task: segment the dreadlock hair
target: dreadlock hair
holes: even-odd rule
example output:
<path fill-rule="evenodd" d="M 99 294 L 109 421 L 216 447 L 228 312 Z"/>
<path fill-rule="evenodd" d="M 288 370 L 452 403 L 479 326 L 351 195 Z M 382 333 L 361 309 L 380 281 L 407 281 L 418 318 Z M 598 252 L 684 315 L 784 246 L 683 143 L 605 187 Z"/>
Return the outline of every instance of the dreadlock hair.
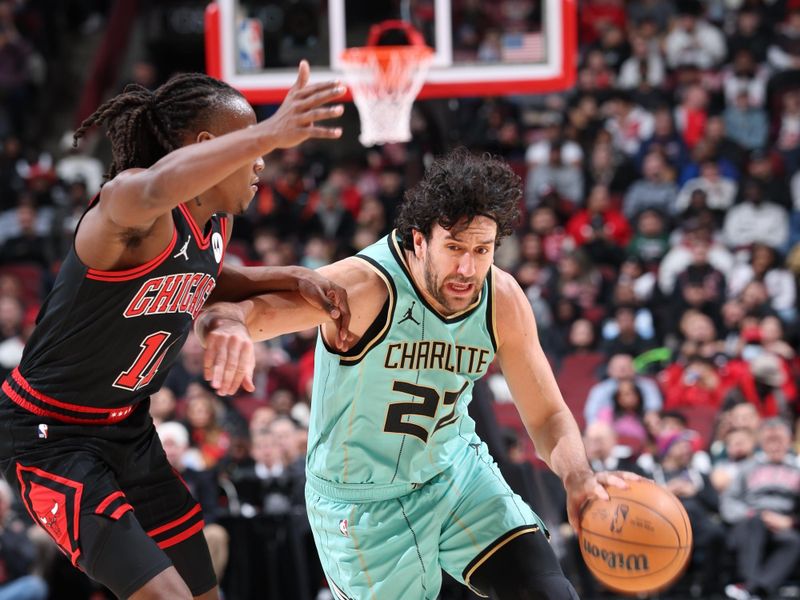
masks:
<path fill-rule="evenodd" d="M 104 125 L 112 146 L 112 163 L 106 175 L 107 180 L 113 179 L 119 172 L 132 168 L 148 168 L 164 156 L 182 145 L 180 141 L 182 136 L 194 127 L 207 127 L 212 109 L 221 106 L 231 98 L 244 98 L 239 92 L 224 82 L 200 73 L 184 73 L 173 77 L 154 91 L 137 84 L 128 84 L 123 92 L 103 104 L 83 122 L 73 135 L 73 147 L 77 147 L 78 142 L 93 125 Z"/>
<path fill-rule="evenodd" d="M 519 203 L 522 196 L 521 178 L 504 161 L 486 154 L 478 158 L 465 148 L 459 147 L 447 155 L 437 158 L 432 164 L 419 184 L 407 191 L 395 222 L 404 246 L 408 250 L 413 250 L 413 230 L 419 230 L 428 240 L 435 223 L 449 231 L 465 218 L 466 227 L 476 216 L 485 216 L 497 222 L 497 246 L 502 238 L 511 234 L 519 216 Z"/>

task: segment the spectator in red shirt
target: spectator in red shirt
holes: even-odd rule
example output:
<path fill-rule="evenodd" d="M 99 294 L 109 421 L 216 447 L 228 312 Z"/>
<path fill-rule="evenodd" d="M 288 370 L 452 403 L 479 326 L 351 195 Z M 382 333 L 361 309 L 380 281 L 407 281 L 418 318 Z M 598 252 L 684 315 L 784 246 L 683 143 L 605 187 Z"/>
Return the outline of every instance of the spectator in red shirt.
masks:
<path fill-rule="evenodd" d="M 624 259 L 624 249 L 631 237 L 631 227 L 621 212 L 612 208 L 608 188 L 603 185 L 596 185 L 592 189 L 587 200 L 586 209 L 577 212 L 567 223 L 566 230 L 577 246 L 584 246 L 596 262 L 618 266 Z"/>

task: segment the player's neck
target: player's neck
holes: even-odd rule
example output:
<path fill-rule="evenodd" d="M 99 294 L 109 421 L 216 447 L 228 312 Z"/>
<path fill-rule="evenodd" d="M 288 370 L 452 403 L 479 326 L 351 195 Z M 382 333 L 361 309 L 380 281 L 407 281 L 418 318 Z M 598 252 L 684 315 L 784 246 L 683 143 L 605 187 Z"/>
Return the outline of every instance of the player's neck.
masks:
<path fill-rule="evenodd" d="M 200 196 L 184 203 L 184 206 L 192 216 L 195 222 L 202 232 L 213 214 L 220 211 L 214 210 L 209 201 L 204 201 Z"/>

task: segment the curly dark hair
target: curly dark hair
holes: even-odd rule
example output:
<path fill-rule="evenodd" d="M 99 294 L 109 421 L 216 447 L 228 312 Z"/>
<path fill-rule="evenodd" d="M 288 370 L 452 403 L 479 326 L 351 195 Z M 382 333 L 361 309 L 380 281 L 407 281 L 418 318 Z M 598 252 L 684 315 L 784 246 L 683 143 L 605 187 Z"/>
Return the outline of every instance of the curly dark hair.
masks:
<path fill-rule="evenodd" d="M 211 109 L 218 108 L 231 98 L 244 98 L 239 92 L 224 82 L 200 73 L 183 73 L 173 77 L 154 91 L 137 84 L 129 84 L 122 92 L 99 107 L 73 134 L 73 147 L 94 125 L 105 125 L 112 147 L 112 162 L 105 178 L 112 179 L 121 171 L 132 168 L 148 168 L 164 156 L 182 145 L 179 139 L 194 128 L 207 128 L 211 117 Z"/>
<path fill-rule="evenodd" d="M 420 183 L 406 192 L 396 220 L 396 225 L 406 249 L 413 249 L 413 230 L 419 230 L 428 240 L 435 223 L 449 231 L 465 217 L 467 224 L 478 216 L 487 216 L 497 223 L 497 245 L 505 237 L 511 234 L 519 216 L 519 205 L 522 194 L 521 178 L 502 160 L 487 154 L 479 157 L 472 154 L 466 148 L 460 147 L 450 153 L 435 160 Z"/>

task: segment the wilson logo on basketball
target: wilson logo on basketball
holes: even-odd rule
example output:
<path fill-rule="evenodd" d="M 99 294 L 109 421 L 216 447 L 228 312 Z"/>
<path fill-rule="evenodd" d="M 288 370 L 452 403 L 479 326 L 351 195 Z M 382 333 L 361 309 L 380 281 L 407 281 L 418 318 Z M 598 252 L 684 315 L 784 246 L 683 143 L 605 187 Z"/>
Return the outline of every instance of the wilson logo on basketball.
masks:
<path fill-rule="evenodd" d="M 649 564 L 647 556 L 643 553 L 629 554 L 621 552 L 613 552 L 593 544 L 584 538 L 583 543 L 584 551 L 588 554 L 603 561 L 611 569 L 616 569 L 636 572 L 649 570 Z"/>
<path fill-rule="evenodd" d="M 144 282 L 123 313 L 126 318 L 132 318 L 160 314 L 183 313 L 191 314 L 193 318 L 199 313 L 215 286 L 215 280 L 213 276 L 203 273 L 185 273 L 151 278 Z"/>

